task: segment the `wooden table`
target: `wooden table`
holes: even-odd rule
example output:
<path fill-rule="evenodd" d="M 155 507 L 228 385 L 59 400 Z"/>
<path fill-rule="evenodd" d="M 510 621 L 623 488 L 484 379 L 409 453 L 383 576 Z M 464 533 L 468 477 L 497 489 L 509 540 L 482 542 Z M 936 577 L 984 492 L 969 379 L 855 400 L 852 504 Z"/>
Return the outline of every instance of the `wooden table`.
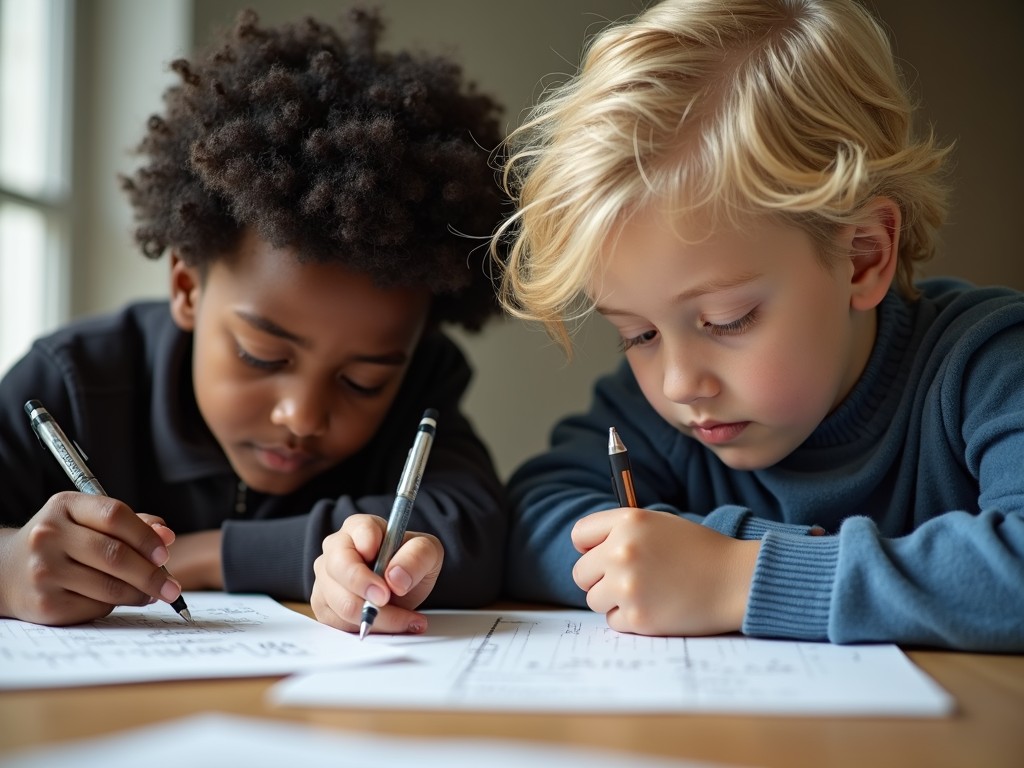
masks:
<path fill-rule="evenodd" d="M 277 708 L 267 703 L 264 694 L 279 678 L 184 681 L 0 693 L 0 755 L 15 749 L 98 735 L 211 710 L 246 716 L 264 717 L 378 734 L 394 734 L 421 737 L 492 737 L 591 747 L 746 766 L 892 768 L 962 766 L 973 768 L 1024 767 L 1024 657 L 930 651 L 909 651 L 910 658 L 957 699 L 958 714 L 945 719 L 821 718 L 709 715 L 566 715 Z M 291 607 L 310 616 L 309 606 L 291 603 Z M 628 754 L 623 755 L 623 765 L 629 766 Z"/>

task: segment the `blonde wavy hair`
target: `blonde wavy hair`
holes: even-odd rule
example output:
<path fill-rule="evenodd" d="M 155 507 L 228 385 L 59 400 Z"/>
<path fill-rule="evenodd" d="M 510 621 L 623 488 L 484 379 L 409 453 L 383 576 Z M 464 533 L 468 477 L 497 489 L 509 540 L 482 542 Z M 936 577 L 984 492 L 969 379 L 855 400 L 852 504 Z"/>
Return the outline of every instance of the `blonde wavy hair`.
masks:
<path fill-rule="evenodd" d="M 914 106 L 896 65 L 888 37 L 877 21 L 853 0 L 664 0 L 629 22 L 613 24 L 590 40 L 577 75 L 548 93 L 507 140 L 503 184 L 517 206 L 495 235 L 491 249 L 501 268 L 500 302 L 511 315 L 540 323 L 571 355 L 570 323 L 594 310 L 586 292 L 606 246 L 626 217 L 656 199 L 680 214 L 699 213 L 716 226 L 739 226 L 765 216 L 795 224 L 811 234 L 827 263 L 830 242 L 839 227 L 858 222 L 866 203 L 880 195 L 896 200 L 902 215 L 897 286 L 912 299 L 915 263 L 932 256 L 947 207 L 947 189 L 940 174 L 951 147 L 939 145 L 931 131 L 917 138 L 911 126 Z"/>

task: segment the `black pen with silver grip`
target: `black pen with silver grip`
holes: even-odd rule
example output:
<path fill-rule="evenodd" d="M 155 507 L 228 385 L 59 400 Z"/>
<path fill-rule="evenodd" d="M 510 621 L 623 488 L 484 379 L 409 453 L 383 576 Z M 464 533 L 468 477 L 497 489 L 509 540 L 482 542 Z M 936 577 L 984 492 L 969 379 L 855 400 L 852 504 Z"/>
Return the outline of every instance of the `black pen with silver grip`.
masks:
<path fill-rule="evenodd" d="M 376 559 L 374 572 L 383 577 L 390 560 L 402 543 L 416 496 L 424 473 L 427 460 L 436 430 L 438 411 L 429 407 L 422 416 L 413 445 L 407 456 L 393 505 L 388 520 L 384 538 Z M 362 640 L 371 627 L 380 609 L 368 600 L 363 605 L 359 635 Z"/>
<path fill-rule="evenodd" d="M 58 461 L 79 492 L 99 496 L 107 496 L 105 491 L 86 463 L 84 458 L 74 444 L 66 435 L 46 408 L 37 400 L 26 401 L 24 406 L 34 432 L 42 443 Z M 188 622 L 192 622 L 191 614 L 183 598 L 179 596 L 171 605 L 178 614 Z M 164 574 L 171 577 L 166 567 L 160 566 Z"/>

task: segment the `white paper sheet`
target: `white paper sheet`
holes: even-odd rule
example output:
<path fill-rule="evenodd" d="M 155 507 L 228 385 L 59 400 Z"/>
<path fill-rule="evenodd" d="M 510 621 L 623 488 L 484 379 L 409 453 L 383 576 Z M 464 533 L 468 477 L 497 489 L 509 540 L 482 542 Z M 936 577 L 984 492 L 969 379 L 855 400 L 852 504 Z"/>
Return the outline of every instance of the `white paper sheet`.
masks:
<path fill-rule="evenodd" d="M 372 768 L 376 766 L 404 766 L 456 768 L 521 768 L 528 765 L 567 768 L 696 768 L 712 764 L 655 759 L 631 753 L 603 752 L 526 744 L 507 740 L 465 739 L 418 739 L 390 736 L 386 738 L 357 735 L 270 720 L 208 714 L 58 747 L 23 752 L 0 760 L 3 768 L 53 768 L 57 766 L 93 768 L 221 768 L 227 764 L 251 768 L 279 768 L 283 766 L 330 766 L 340 768 Z"/>
<path fill-rule="evenodd" d="M 106 617 L 87 624 L 68 627 L 51 627 L 0 618 L 0 689 L 62 687 L 179 679 L 243 677 L 286 674 L 317 667 L 375 662 L 400 657 L 401 651 L 384 645 L 360 643 L 357 636 L 336 630 L 291 610 L 265 595 L 244 595 L 213 592 L 189 592 L 184 595 L 195 624 L 190 626 L 162 601 L 146 607 L 119 607 Z"/>
<path fill-rule="evenodd" d="M 700 638 L 663 638 L 621 634 L 609 629 L 602 615 L 586 611 L 430 612 L 430 633 L 420 637 L 369 636 L 365 643 L 406 649 L 409 659 L 380 665 L 296 676 L 274 685 L 267 694 L 277 704 L 293 706 L 575 712 L 703 712 L 789 715 L 942 716 L 952 713 L 954 701 L 893 645 L 840 646 L 831 644 L 752 639 L 740 636 Z"/>

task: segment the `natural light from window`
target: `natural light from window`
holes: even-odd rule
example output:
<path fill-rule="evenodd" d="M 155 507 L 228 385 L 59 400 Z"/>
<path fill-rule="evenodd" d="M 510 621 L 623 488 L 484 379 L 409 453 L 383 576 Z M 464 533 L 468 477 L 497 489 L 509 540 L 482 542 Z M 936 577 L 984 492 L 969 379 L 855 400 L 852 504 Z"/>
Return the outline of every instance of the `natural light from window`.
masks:
<path fill-rule="evenodd" d="M 66 257 L 68 174 L 66 108 L 69 93 L 67 71 L 70 49 L 68 0 L 0 0 L 0 373 L 28 349 L 31 340 L 56 323 L 64 313 L 61 280 Z"/>

